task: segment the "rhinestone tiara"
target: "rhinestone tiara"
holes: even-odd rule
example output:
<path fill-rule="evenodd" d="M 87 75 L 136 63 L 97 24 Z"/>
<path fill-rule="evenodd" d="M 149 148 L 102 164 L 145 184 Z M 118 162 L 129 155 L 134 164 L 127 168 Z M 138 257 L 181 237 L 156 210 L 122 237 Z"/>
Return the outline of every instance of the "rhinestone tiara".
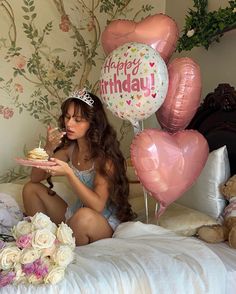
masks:
<path fill-rule="evenodd" d="M 94 100 L 92 98 L 86 89 L 87 88 L 82 88 L 84 89 L 77 90 L 72 93 L 67 99 L 70 98 L 76 98 L 84 102 L 91 107 L 93 107 Z"/>

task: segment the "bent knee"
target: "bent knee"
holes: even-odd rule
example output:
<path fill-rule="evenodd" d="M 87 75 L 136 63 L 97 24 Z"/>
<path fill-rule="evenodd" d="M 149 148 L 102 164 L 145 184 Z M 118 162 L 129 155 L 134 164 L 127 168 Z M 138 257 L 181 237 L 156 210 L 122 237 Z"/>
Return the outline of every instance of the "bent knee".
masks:
<path fill-rule="evenodd" d="M 28 199 L 28 197 L 30 197 L 33 193 L 37 193 L 39 191 L 43 189 L 46 189 L 46 187 L 40 183 L 27 182 L 24 186 L 22 190 L 22 195 L 23 199 Z"/>
<path fill-rule="evenodd" d="M 34 190 L 35 184 L 31 182 L 27 182 L 23 187 L 22 192 L 23 196 L 28 194 L 28 192 L 30 192 Z"/>
<path fill-rule="evenodd" d="M 40 183 L 35 183 L 30 181 L 26 183 L 23 188 L 23 191 L 26 191 L 31 190 L 29 191 L 36 190 L 45 188 L 47 187 L 42 184 L 43 183 L 38 182 Z"/>
<path fill-rule="evenodd" d="M 98 214 L 97 212 L 90 208 L 85 207 L 81 207 L 83 208 L 78 209 L 74 214 L 68 221 L 69 225 L 76 224 L 82 226 L 80 225 L 86 226 L 90 225 L 95 221 Z"/>
<path fill-rule="evenodd" d="M 73 216 L 74 217 L 78 219 L 80 219 L 88 221 L 90 220 L 90 221 L 95 218 L 98 213 L 92 209 L 91 208 L 83 207 L 79 209 L 78 209 Z"/>

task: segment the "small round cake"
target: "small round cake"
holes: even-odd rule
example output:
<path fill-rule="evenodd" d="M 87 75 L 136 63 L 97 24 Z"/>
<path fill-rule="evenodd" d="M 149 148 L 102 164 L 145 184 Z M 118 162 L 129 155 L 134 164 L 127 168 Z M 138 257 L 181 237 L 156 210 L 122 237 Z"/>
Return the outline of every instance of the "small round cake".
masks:
<path fill-rule="evenodd" d="M 41 161 L 48 161 L 49 157 L 47 153 L 43 148 L 39 147 L 35 148 L 33 150 L 29 151 L 27 156 L 28 160 Z"/>

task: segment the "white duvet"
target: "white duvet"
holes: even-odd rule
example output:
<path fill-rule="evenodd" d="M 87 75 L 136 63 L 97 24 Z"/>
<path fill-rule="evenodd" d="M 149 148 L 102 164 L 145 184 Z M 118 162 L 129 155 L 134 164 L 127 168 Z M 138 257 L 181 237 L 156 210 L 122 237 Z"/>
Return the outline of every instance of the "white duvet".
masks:
<path fill-rule="evenodd" d="M 70 294 L 74 293 L 93 294 L 124 294 L 147 294 L 151 293 L 170 294 L 204 294 L 208 293 L 213 294 L 224 294 L 226 283 L 226 269 L 221 261 L 209 248 L 199 241 L 193 238 L 178 236 L 165 229 L 155 225 L 149 225 L 138 222 L 128 222 L 120 225 L 114 234 L 114 238 L 98 241 L 89 245 L 76 248 L 76 262 L 68 266 L 65 278 L 63 281 L 55 285 L 46 285 L 34 286 L 30 285 L 8 286 L 0 289 L 0 293 L 7 294 L 15 294 L 19 293 L 24 294 L 30 293 L 35 294 L 50 294 L 61 293 Z"/>

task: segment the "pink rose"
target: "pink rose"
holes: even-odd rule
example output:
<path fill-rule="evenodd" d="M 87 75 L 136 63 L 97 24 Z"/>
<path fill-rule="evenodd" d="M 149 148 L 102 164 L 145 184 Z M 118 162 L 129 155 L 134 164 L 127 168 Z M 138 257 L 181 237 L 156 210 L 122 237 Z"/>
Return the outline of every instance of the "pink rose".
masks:
<path fill-rule="evenodd" d="M 68 15 L 64 14 L 66 15 L 62 15 L 61 18 L 61 22 L 68 22 L 69 24 L 69 19 Z"/>
<path fill-rule="evenodd" d="M 34 273 L 38 279 L 42 278 L 46 276 L 48 272 L 48 267 L 42 262 L 43 261 L 39 259 L 35 261 L 34 264 L 35 266 Z"/>
<path fill-rule="evenodd" d="M 10 107 L 5 107 L 3 110 L 3 115 L 5 119 L 8 119 L 12 117 L 14 113 L 13 109 L 9 108 Z"/>
<path fill-rule="evenodd" d="M 31 235 L 23 235 L 19 237 L 16 241 L 16 245 L 20 248 L 27 248 L 31 246 L 31 242 L 32 238 Z"/>
<path fill-rule="evenodd" d="M 25 67 L 26 63 L 26 58 L 24 56 L 20 55 L 16 56 L 14 56 L 13 63 L 14 61 L 14 66 L 19 69 L 23 69 Z"/>
<path fill-rule="evenodd" d="M 5 242 L 2 240 L 0 240 L 0 250 L 5 247 Z"/>
<path fill-rule="evenodd" d="M 59 24 L 59 28 L 64 32 L 68 32 L 70 29 L 70 24 L 69 17 L 67 15 L 63 15 L 61 18 L 61 23 Z"/>
<path fill-rule="evenodd" d="M 23 89 L 24 90 L 22 85 L 18 83 L 15 83 L 14 87 L 16 92 L 23 93 Z"/>
<path fill-rule="evenodd" d="M 11 271 L 9 272 L 0 272 L 0 288 L 5 286 L 13 282 L 13 281 L 15 277 L 15 273 Z"/>
<path fill-rule="evenodd" d="M 38 259 L 33 262 L 34 263 L 29 263 L 22 266 L 22 269 L 25 274 L 29 276 L 30 275 L 34 274 L 38 280 L 39 279 L 44 278 L 47 274 L 48 273 L 48 269 L 47 265 L 45 265 L 41 259 Z"/>
<path fill-rule="evenodd" d="M 68 32 L 70 28 L 68 24 L 64 23 L 61 23 L 59 26 L 62 31 L 64 32 Z"/>
<path fill-rule="evenodd" d="M 88 31 L 92 31 L 94 29 L 95 25 L 93 20 L 91 21 L 87 24 Z"/>
<path fill-rule="evenodd" d="M 32 238 L 30 235 L 23 235 L 19 237 L 16 241 L 17 246 L 20 248 L 27 248 L 31 246 L 31 242 Z"/>

